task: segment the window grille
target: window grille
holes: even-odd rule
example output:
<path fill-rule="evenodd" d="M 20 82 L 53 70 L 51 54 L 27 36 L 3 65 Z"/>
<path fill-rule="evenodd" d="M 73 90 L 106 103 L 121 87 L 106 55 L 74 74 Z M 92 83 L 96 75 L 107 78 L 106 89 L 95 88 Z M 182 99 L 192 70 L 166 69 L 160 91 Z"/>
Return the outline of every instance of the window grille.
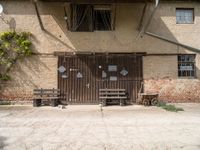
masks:
<path fill-rule="evenodd" d="M 181 77 L 195 77 L 195 55 L 178 55 L 178 76 Z"/>
<path fill-rule="evenodd" d="M 177 8 L 176 11 L 176 20 L 177 24 L 192 24 L 194 21 L 194 9 L 193 8 L 189 9 Z"/>

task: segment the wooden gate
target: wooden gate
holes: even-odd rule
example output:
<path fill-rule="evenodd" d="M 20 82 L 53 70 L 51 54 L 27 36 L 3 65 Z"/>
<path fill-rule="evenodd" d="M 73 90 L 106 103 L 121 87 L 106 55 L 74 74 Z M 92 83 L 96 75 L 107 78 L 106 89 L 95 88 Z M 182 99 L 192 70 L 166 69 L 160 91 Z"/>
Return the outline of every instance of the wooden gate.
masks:
<path fill-rule="evenodd" d="M 136 97 L 141 85 L 143 79 L 142 72 L 142 55 L 128 55 L 124 54 L 124 55 L 111 54 L 109 55 L 82 55 L 66 57 L 62 56 L 59 56 L 58 63 L 58 87 L 61 91 L 63 96 L 63 102 L 70 104 L 77 104 L 75 103 L 84 104 L 90 104 L 94 103 L 95 104 L 99 103 L 98 92 L 99 94 L 99 89 L 106 88 L 122 88 L 126 89 L 128 96 L 128 102 L 133 103 L 136 101 Z"/>

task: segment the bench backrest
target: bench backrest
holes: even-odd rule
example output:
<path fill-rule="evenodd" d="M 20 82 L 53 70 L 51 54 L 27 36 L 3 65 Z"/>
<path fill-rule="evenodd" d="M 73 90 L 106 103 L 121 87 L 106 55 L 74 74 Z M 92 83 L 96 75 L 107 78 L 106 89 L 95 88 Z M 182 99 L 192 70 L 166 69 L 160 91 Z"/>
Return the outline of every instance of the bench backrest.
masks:
<path fill-rule="evenodd" d="M 99 89 L 99 98 L 102 99 L 127 99 L 127 96 L 126 89 Z"/>
<path fill-rule="evenodd" d="M 105 95 L 110 96 L 108 95 L 116 96 L 114 95 L 122 96 L 126 95 L 126 89 L 99 89 L 99 95 L 101 96 Z"/>
<path fill-rule="evenodd" d="M 110 91 L 115 92 L 125 92 L 127 90 L 125 89 L 99 89 L 99 92 L 112 92 Z"/>
<path fill-rule="evenodd" d="M 34 90 L 33 92 L 34 96 L 39 96 L 44 97 L 42 96 L 49 97 L 59 97 L 60 95 L 60 89 L 34 89 Z"/>

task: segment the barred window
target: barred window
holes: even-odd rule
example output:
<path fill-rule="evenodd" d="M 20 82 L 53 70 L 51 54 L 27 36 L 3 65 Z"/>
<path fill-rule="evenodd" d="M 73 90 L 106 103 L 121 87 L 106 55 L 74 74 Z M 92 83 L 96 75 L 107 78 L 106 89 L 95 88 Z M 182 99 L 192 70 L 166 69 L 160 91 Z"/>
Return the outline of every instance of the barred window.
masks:
<path fill-rule="evenodd" d="M 181 77 L 195 77 L 195 55 L 178 55 L 178 76 Z"/>
<path fill-rule="evenodd" d="M 176 20 L 177 24 L 192 24 L 194 21 L 194 9 L 192 8 L 187 8 L 185 9 L 181 8 L 177 8 L 176 11 Z"/>

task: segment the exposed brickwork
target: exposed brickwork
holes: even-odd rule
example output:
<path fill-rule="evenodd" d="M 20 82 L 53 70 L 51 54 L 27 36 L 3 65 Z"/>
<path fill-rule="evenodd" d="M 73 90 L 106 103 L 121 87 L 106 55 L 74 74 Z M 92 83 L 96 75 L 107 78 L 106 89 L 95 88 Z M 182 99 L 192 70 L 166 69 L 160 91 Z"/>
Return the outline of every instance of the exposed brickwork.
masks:
<path fill-rule="evenodd" d="M 5 93 L 0 93 L 0 100 L 4 101 L 2 100 L 11 101 L 31 101 L 33 97 L 32 94 L 32 92 L 26 92 L 20 91 L 22 92 L 18 91 L 14 91 L 9 93 L 3 92 Z"/>
<path fill-rule="evenodd" d="M 190 79 L 192 80 L 184 79 L 159 79 L 157 80 L 146 80 L 144 81 L 145 85 L 145 92 L 154 92 L 159 93 L 159 99 L 168 102 L 200 102 L 200 81 L 196 79 Z"/>

